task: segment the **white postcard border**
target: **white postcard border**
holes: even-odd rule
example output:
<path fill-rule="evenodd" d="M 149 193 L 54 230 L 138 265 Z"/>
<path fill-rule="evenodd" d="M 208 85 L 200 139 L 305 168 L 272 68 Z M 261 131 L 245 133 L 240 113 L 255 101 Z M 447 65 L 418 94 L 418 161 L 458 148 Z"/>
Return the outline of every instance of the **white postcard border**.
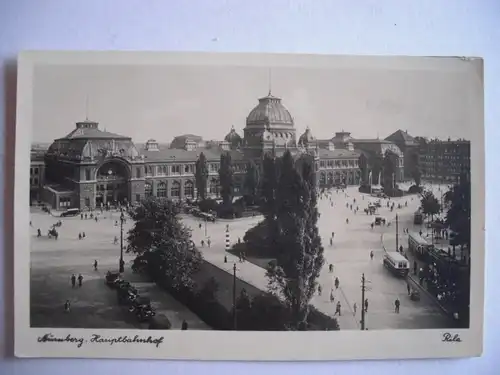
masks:
<path fill-rule="evenodd" d="M 408 358 L 438 358 L 478 356 L 482 353 L 483 333 L 485 250 L 484 230 L 485 226 L 484 117 L 483 60 L 478 58 L 332 56 L 320 55 L 188 53 L 130 52 L 24 52 L 19 57 L 18 68 L 16 142 L 14 205 L 14 249 L 15 355 L 19 357 L 51 357 L 153 359 L 292 361 L 317 360 L 401 359 Z M 67 65 L 188 65 L 249 66 L 301 66 L 309 68 L 327 68 L 338 69 L 354 67 L 372 69 L 462 69 L 465 74 L 471 74 L 471 88 L 476 91 L 470 106 L 470 123 L 476 130 L 471 141 L 472 216 L 472 243 L 475 250 L 471 258 L 471 295 L 470 328 L 453 330 L 403 330 L 303 332 L 164 331 L 96 329 L 54 329 L 30 328 L 30 237 L 27 230 L 29 221 L 29 181 L 28 177 L 33 120 L 32 116 L 33 98 L 33 69 L 38 64 Z M 116 338 L 125 335 L 131 338 L 163 337 L 163 341 L 157 348 L 154 344 L 126 343 L 91 343 L 92 334 Z M 39 343 L 38 338 L 49 332 L 58 337 L 82 338 L 84 342 L 79 348 L 77 343 Z M 461 342 L 442 342 L 444 332 L 459 335 Z"/>

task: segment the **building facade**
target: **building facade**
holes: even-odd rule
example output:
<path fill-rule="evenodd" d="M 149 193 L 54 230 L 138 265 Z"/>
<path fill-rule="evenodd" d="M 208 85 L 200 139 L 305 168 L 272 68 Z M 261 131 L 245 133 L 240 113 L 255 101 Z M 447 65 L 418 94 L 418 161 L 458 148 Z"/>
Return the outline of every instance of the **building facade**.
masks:
<path fill-rule="evenodd" d="M 461 139 L 457 140 L 453 140 L 449 139 L 445 141 L 436 139 L 422 142 L 419 147 L 420 166 L 423 178 L 436 181 L 445 182 L 456 182 L 460 174 L 465 171 L 470 171 L 470 141 Z"/>
<path fill-rule="evenodd" d="M 45 172 L 45 164 L 44 159 L 45 149 L 36 148 L 32 148 L 30 152 L 30 206 L 42 201 L 42 193 L 44 184 Z"/>
<path fill-rule="evenodd" d="M 404 169 L 403 178 L 406 180 L 411 180 L 413 177 L 412 173 L 418 162 L 419 154 L 419 145 L 415 138 L 409 135 L 407 131 L 397 130 L 397 131 L 385 138 L 385 140 L 394 143 L 400 150 L 403 156 L 403 165 Z"/>
<path fill-rule="evenodd" d="M 356 150 L 353 143 L 327 142 L 316 140 L 309 128 L 298 138 L 293 117 L 283 104 L 281 99 L 270 94 L 258 100 L 258 104 L 248 114 L 242 137 L 233 126 L 223 141 L 203 141 L 199 136 L 188 134 L 175 137 L 167 149 L 151 138 L 143 147 L 138 148 L 129 137 L 100 130 L 98 122 L 88 120 L 76 123 L 76 127 L 66 136 L 55 140 L 47 150 L 39 168 L 44 168 L 44 179 L 37 180 L 41 199 L 55 209 L 80 208 L 94 208 L 122 202 L 136 203 L 148 196 L 164 197 L 176 200 L 196 199 L 195 166 L 201 152 L 206 156 L 209 172 L 206 195 L 213 197 L 219 196 L 219 167 L 221 155 L 225 153 L 231 155 L 234 171 L 234 195 L 243 194 L 243 183 L 248 163 L 252 160 L 259 168 L 266 153 L 275 157 L 282 156 L 288 149 L 296 159 L 307 156 L 313 158 L 320 187 L 332 186 L 341 184 L 358 185 L 361 177 L 358 162 L 360 151 Z"/>

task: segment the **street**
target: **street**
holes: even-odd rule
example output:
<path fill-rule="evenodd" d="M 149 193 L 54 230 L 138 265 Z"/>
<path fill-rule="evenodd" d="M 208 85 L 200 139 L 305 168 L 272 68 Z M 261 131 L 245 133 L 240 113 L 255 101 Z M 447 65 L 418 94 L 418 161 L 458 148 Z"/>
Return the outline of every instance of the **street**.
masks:
<path fill-rule="evenodd" d="M 338 319 L 341 329 L 360 329 L 361 293 L 361 274 L 365 274 L 369 307 L 365 319 L 365 327 L 369 329 L 417 329 L 449 327 L 453 325 L 431 298 L 422 292 L 421 301 L 413 302 L 408 298 L 406 281 L 395 277 L 386 270 L 382 263 L 384 253 L 382 239 L 387 246 L 395 245 L 395 225 L 370 227 L 376 216 L 381 216 L 389 222 L 398 214 L 401 219 L 399 244 L 407 248 L 407 240 L 402 228 L 410 227 L 412 216 L 421 203 L 417 195 L 391 199 L 397 205 L 401 202 L 402 208 L 390 212 L 383 199 L 382 206 L 374 216 L 366 215 L 363 211 L 374 198 L 358 192 L 356 187 L 349 187 L 344 191 L 333 191 L 330 195 L 319 200 L 318 207 L 321 215 L 318 224 L 324 248 L 325 264 L 318 280 L 323 292 L 314 296 L 312 302 L 321 312 L 334 316 L 337 301 L 341 302 L 341 315 Z M 115 222 L 120 219 L 118 212 L 105 212 L 98 215 L 98 221 L 76 217 L 60 219 L 34 209 L 31 215 L 32 224 L 31 273 L 31 313 L 33 326 L 61 326 L 103 328 L 131 328 L 139 326 L 128 318 L 116 301 L 116 294 L 104 285 L 104 275 L 107 269 L 118 269 L 120 228 Z M 267 280 L 264 269 L 250 262 L 239 263 L 237 257 L 225 251 L 226 225 L 229 225 L 230 240 L 232 244 L 243 238 L 246 231 L 262 220 L 262 216 L 205 223 L 191 216 L 182 215 L 183 222 L 192 229 L 193 239 L 207 261 L 229 273 L 233 272 L 233 264 L 237 262 L 237 277 L 262 290 L 267 290 Z M 141 292 L 150 297 L 156 309 L 170 318 L 174 329 L 180 328 L 183 318 L 188 321 L 190 329 L 210 329 L 198 317 L 153 283 L 138 279 L 127 270 L 126 278 L 134 282 Z M 46 238 L 47 231 L 58 220 L 62 221 L 58 240 Z M 72 273 L 84 275 L 84 284 L 82 288 L 71 288 L 70 279 Z M 72 302 L 72 314 L 63 314 L 63 304 L 67 298 Z M 401 301 L 400 314 L 394 312 L 394 303 L 397 298 Z M 124 254 L 125 265 L 129 265 L 134 256 Z M 124 238 L 132 223 L 130 219 L 124 225 Z M 333 284 L 336 276 L 340 283 L 337 290 Z M 98 261 L 98 271 L 93 270 L 94 259 Z M 36 232 L 39 227 L 43 236 L 37 239 Z M 78 239 L 78 233 L 86 233 L 85 239 Z M 330 273 L 328 269 L 329 264 L 333 264 L 334 272 Z M 329 241 L 333 231 L 335 235 L 331 246 Z M 210 249 L 206 244 L 208 237 L 212 243 Z M 332 292 L 334 297 L 334 304 L 329 300 Z M 374 258 L 370 260 L 370 251 L 374 251 Z M 201 248 L 201 240 L 205 240 L 205 246 Z M 354 209 L 359 206 L 359 211 L 355 214 Z M 229 263 L 223 263 L 226 255 Z M 358 308 L 354 314 L 354 303 Z M 118 243 L 113 243 L 116 235 Z"/>
<path fill-rule="evenodd" d="M 115 221 L 119 219 L 119 212 L 105 212 L 98 215 L 98 221 L 87 219 L 81 220 L 80 216 L 65 218 L 55 217 L 32 208 L 30 233 L 32 238 L 30 259 L 31 263 L 30 295 L 31 317 L 31 326 L 42 327 L 104 328 L 148 328 L 145 324 L 140 325 L 124 308 L 118 305 L 116 293 L 104 284 L 104 276 L 108 270 L 117 270 L 120 253 L 120 227 L 115 225 Z M 129 265 L 134 256 L 124 253 L 124 259 L 126 264 L 124 278 L 132 282 L 142 296 L 148 296 L 157 313 L 166 315 L 172 324 L 172 329 L 180 329 L 183 319 L 187 321 L 190 329 L 211 329 L 193 313 L 154 283 L 142 279 L 140 275 L 132 274 Z M 58 228 L 59 236 L 57 240 L 47 238 L 47 231 L 57 220 L 62 220 L 62 226 Z M 71 288 L 70 276 L 74 273 L 77 277 L 81 273 L 83 277 L 83 287 Z M 71 313 L 64 313 L 64 302 L 70 299 Z M 124 239 L 132 223 L 130 219 L 124 225 Z M 78 240 L 78 234 L 85 231 L 85 238 Z M 94 260 L 98 260 L 98 271 L 93 269 Z M 43 234 L 39 239 L 36 235 L 38 227 Z M 118 239 L 118 244 L 113 243 L 115 235 Z"/>
<path fill-rule="evenodd" d="M 394 226 L 375 226 L 373 231 L 370 226 L 376 216 L 384 217 L 388 221 L 394 219 L 396 213 L 410 218 L 421 204 L 418 195 L 390 199 L 397 205 L 401 202 L 402 208 L 390 212 L 384 201 L 377 214 L 372 216 L 363 213 L 369 202 L 377 199 L 358 192 L 357 187 L 349 187 L 342 193 L 333 191 L 330 198 L 319 199 L 318 209 L 321 215 L 318 225 L 324 248 L 325 263 L 319 279 L 323 292 L 321 296 L 316 294 L 312 302 L 319 310 L 329 315 L 334 315 L 337 301 L 341 302 L 342 314 L 339 318 L 340 329 L 360 329 L 361 287 L 361 274 L 365 274 L 368 290 L 365 297 L 369 300 L 368 312 L 365 317 L 366 329 L 418 329 L 451 327 L 452 323 L 427 295 L 422 294 L 420 301 L 416 302 L 409 300 L 406 281 L 395 277 L 386 270 L 382 263 L 384 252 L 382 245 L 382 234 L 389 236 L 396 231 Z M 205 234 L 205 223 L 199 228 L 200 220 L 186 215 L 183 220 L 193 231 L 193 239 L 199 247 L 202 239 L 206 241 L 209 236 L 212 246 L 200 248 L 206 260 L 231 273 L 233 262 L 237 262 L 238 276 L 243 280 L 263 290 L 268 287 L 264 269 L 249 262 L 239 263 L 237 257 L 224 252 L 226 225 L 229 224 L 230 239 L 232 244 L 244 236 L 246 231 L 260 221 L 263 217 L 254 217 L 239 219 L 232 221 L 220 220 L 216 223 L 207 223 L 207 238 Z M 397 297 L 401 302 L 400 313 L 394 313 L 394 303 Z M 360 210 L 356 213 L 345 204 L 352 204 L 354 199 L 353 209 L 358 205 Z M 340 285 L 338 291 L 334 286 L 334 278 L 339 277 Z M 330 293 L 333 288 L 335 303 L 330 303 Z M 329 273 L 328 264 L 334 264 L 334 273 Z M 333 246 L 330 245 L 331 232 L 335 232 Z M 406 248 L 407 244 L 401 235 L 401 244 Z M 373 249 L 375 258 L 370 259 L 370 253 Z M 228 263 L 224 263 L 224 255 L 227 255 Z M 353 307 L 357 303 L 356 315 Z M 402 225 L 399 232 L 403 231 Z"/>

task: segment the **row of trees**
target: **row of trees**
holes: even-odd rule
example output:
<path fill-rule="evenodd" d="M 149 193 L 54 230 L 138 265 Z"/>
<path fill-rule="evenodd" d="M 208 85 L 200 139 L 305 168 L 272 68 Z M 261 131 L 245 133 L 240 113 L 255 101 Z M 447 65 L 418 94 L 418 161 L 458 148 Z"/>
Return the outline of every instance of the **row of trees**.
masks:
<path fill-rule="evenodd" d="M 372 172 L 372 184 L 381 184 L 386 190 L 390 190 L 394 188 L 394 174 L 396 173 L 397 169 L 398 156 L 389 150 L 382 156 L 377 154 L 369 160 L 363 152 L 359 158 L 358 163 L 361 173 L 363 185 L 369 185 L 369 173 Z M 421 183 L 421 172 L 419 160 L 419 156 L 417 152 L 413 152 L 409 155 L 410 161 L 410 168 L 411 174 L 416 186 L 419 187 Z M 379 174 L 381 178 L 379 182 Z"/>
<path fill-rule="evenodd" d="M 296 161 L 289 151 L 281 158 L 276 159 L 268 155 L 264 159 L 262 178 L 258 178 L 256 167 L 252 166 L 247 170 L 248 186 L 253 186 L 253 195 L 259 193 L 262 197 L 260 205 L 265 217 L 267 238 L 276 250 L 276 260 L 269 265 L 267 272 L 269 283 L 269 292 L 278 298 L 271 303 L 268 297 L 249 301 L 252 307 L 278 312 L 281 319 L 274 319 L 272 325 L 273 329 L 305 330 L 312 326 L 310 321 L 315 319 L 311 312 L 310 302 L 317 287 L 317 279 L 324 264 L 323 248 L 317 225 L 319 215 L 317 207 L 316 176 L 313 160 L 309 157 L 303 157 Z M 191 231 L 178 219 L 179 207 L 174 202 L 161 198 L 149 197 L 129 213 L 135 224 L 128 234 L 128 251 L 137 255 L 135 262 L 136 267 L 142 267 L 154 280 L 168 284 L 169 288 L 180 291 L 194 288 L 194 276 L 203 260 L 201 255 L 191 240 Z M 230 202 L 232 191 L 228 188 L 232 175 L 228 170 L 231 164 L 230 158 L 226 155 L 221 162 L 221 194 L 224 202 Z M 198 186 L 203 187 L 203 179 L 197 179 Z M 206 175 L 203 171 L 203 157 L 201 157 L 200 170 Z M 336 320 L 334 329 L 339 329 Z M 252 309 L 246 309 L 247 313 L 252 313 Z M 239 310 L 243 302 L 239 301 Z"/>
<path fill-rule="evenodd" d="M 445 224 L 455 233 L 454 240 L 454 245 L 464 246 L 470 249 L 471 227 L 471 187 L 470 178 L 468 173 L 462 173 L 459 178 L 458 182 L 449 189 L 443 196 L 444 203 L 448 208 L 446 213 Z M 429 216 L 432 221 L 434 215 L 438 214 L 442 208 L 439 201 L 431 191 L 426 191 L 421 194 L 421 208 L 423 213 Z"/>
<path fill-rule="evenodd" d="M 232 158 L 230 152 L 221 154 L 219 172 L 220 194 L 224 205 L 228 205 L 232 203 L 235 185 L 234 178 L 234 170 Z M 258 195 L 259 177 L 259 169 L 251 159 L 247 164 L 246 169 L 246 173 L 243 180 L 243 190 L 246 200 L 252 204 L 254 203 Z M 195 179 L 198 199 L 204 201 L 207 197 L 207 191 L 209 171 L 206 157 L 202 151 L 197 160 L 195 166 Z"/>
<path fill-rule="evenodd" d="M 319 217 L 317 205 L 316 176 L 313 159 L 308 156 L 303 156 L 296 161 L 288 150 L 281 158 L 275 158 L 269 155 L 264 156 L 260 189 L 261 196 L 260 207 L 265 219 L 258 225 L 259 233 L 273 250 L 275 260 L 270 263 L 267 270 L 269 291 L 281 300 L 287 312 L 285 321 L 286 329 L 297 330 L 306 330 L 310 306 L 310 301 L 317 287 L 317 279 L 324 263 L 324 251 L 318 231 L 317 222 Z"/>

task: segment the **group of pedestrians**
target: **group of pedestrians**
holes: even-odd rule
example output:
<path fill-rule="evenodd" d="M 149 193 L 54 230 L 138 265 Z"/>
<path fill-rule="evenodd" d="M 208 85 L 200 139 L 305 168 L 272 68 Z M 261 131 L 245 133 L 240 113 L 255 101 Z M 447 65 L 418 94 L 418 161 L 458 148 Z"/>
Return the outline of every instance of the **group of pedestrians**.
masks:
<path fill-rule="evenodd" d="M 83 285 L 83 276 L 80 272 L 77 277 L 75 273 L 74 272 L 70 278 L 71 286 L 73 288 L 77 288 L 75 287 L 81 288 Z M 65 312 L 69 313 L 71 309 L 71 303 L 69 299 L 67 299 L 64 304 L 64 308 Z M 98 271 L 98 261 L 94 259 L 93 266 L 94 271 Z"/>

